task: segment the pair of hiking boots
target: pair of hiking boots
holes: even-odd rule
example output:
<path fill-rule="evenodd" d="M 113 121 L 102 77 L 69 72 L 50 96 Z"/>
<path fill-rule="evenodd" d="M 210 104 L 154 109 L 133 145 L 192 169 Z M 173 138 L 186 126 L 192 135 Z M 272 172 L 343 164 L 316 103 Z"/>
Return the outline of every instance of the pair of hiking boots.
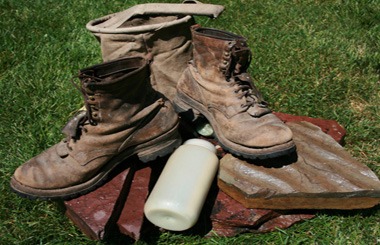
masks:
<path fill-rule="evenodd" d="M 147 162 L 170 153 L 182 143 L 178 130 L 179 120 L 178 113 L 188 112 L 194 117 L 203 116 L 209 121 L 221 146 L 226 150 L 238 156 L 249 159 L 274 157 L 290 153 L 295 148 L 290 129 L 273 114 L 254 85 L 247 71 L 250 64 L 251 54 L 245 38 L 225 31 L 201 27 L 195 23 L 193 15 L 204 15 L 216 18 L 223 10 L 223 6 L 186 2 L 182 4 L 141 4 L 126 10 L 91 21 L 86 26 L 100 42 L 104 63 L 80 70 L 78 76 L 80 83 L 78 87 L 84 98 L 85 109 L 78 112 L 63 129 L 66 138 L 17 168 L 11 179 L 11 188 L 20 195 L 31 198 L 54 199 L 68 199 L 93 190 L 103 182 L 107 176 L 117 165 L 130 156 L 135 155 L 143 162 Z"/>

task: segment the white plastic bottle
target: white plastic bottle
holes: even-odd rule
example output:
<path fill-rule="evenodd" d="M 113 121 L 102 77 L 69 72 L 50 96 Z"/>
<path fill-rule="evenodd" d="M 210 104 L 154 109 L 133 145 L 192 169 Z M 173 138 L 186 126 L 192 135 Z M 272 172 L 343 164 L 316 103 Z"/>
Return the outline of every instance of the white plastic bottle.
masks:
<path fill-rule="evenodd" d="M 197 221 L 214 178 L 218 169 L 219 161 L 216 155 L 216 150 L 213 144 L 205 140 L 199 139 L 189 139 L 171 155 L 153 189 L 145 204 L 144 211 L 145 215 L 149 221 L 158 226 L 168 230 L 177 231 L 181 231 L 191 228 Z"/>

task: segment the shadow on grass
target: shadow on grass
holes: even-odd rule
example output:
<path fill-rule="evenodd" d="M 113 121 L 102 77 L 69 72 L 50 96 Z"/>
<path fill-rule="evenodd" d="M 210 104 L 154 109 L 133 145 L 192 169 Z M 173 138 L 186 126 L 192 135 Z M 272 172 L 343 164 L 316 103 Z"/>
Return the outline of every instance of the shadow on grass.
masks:
<path fill-rule="evenodd" d="M 366 209 L 346 210 L 320 210 L 316 211 L 318 216 L 318 214 L 319 214 L 331 216 L 352 217 L 357 216 L 365 217 L 369 217 L 372 216 L 378 212 L 380 211 L 380 204 L 370 208 Z"/>

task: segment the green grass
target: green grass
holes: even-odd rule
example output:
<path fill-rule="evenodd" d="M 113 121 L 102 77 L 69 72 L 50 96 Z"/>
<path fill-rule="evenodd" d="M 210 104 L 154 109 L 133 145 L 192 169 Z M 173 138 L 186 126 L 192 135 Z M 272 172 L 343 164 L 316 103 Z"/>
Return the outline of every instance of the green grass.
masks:
<path fill-rule="evenodd" d="M 259 88 L 274 110 L 294 114 L 335 120 L 345 127 L 347 132 L 345 149 L 380 176 L 380 77 L 380 2 L 376 0 L 340 1 L 326 0 L 284 1 L 215 0 L 208 1 L 226 6 L 225 12 L 216 20 L 197 18 L 198 22 L 205 26 L 227 30 L 248 38 L 253 54 L 250 72 Z M 64 215 L 64 208 L 57 203 L 22 199 L 9 191 L 9 180 L 16 167 L 60 140 L 62 136 L 60 130 L 72 113 L 81 106 L 81 96 L 70 83 L 70 79 L 81 69 L 101 62 L 100 48 L 96 40 L 84 27 L 88 21 L 147 1 L 106 1 L 0 0 L 0 107 L 0 198 L 0 244 L 97 244 L 84 236 Z M 350 211 L 320 211 L 314 219 L 297 224 L 290 228 L 265 234 L 246 234 L 231 238 L 218 238 L 206 239 L 198 237 L 164 233 L 153 242 L 161 244 L 361 244 L 380 244 L 380 209 L 376 207 L 368 210 Z M 129 242 L 119 237 L 108 243 Z"/>

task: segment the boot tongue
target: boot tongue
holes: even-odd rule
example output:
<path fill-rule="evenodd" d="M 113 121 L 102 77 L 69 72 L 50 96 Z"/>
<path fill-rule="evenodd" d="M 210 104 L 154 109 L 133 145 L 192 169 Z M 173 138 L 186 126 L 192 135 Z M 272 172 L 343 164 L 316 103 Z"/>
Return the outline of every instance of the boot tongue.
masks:
<path fill-rule="evenodd" d="M 239 74 L 247 70 L 250 64 L 251 60 L 251 56 L 252 56 L 251 52 L 244 42 L 240 42 L 238 41 L 234 48 L 233 52 L 233 56 L 236 61 L 235 67 L 233 72 L 236 74 Z"/>
<path fill-rule="evenodd" d="M 69 120 L 62 130 L 62 131 L 68 138 L 69 139 L 78 139 L 80 135 L 80 124 L 84 124 L 83 123 L 87 114 L 85 110 L 80 110 L 82 111 L 77 112 L 71 120 Z"/>
<path fill-rule="evenodd" d="M 81 109 L 69 120 L 62 130 L 62 133 L 65 134 L 66 138 L 56 145 L 56 151 L 58 155 L 62 158 L 67 157 L 69 154 L 69 150 L 68 145 L 71 140 L 75 140 L 74 141 L 79 139 L 81 134 L 81 125 L 83 125 L 87 119 L 87 114 L 86 110 Z"/>
<path fill-rule="evenodd" d="M 246 71 L 250 65 L 251 59 L 251 52 L 246 43 L 245 40 L 237 40 L 232 52 L 233 56 L 234 64 L 233 70 L 232 72 L 233 76 L 240 86 L 242 91 L 240 91 L 246 95 L 244 95 L 246 103 L 243 107 L 245 111 L 254 117 L 259 117 L 271 112 L 271 111 L 268 107 L 268 102 L 264 101 L 258 89 L 254 85 L 252 80 L 250 76 Z"/>

